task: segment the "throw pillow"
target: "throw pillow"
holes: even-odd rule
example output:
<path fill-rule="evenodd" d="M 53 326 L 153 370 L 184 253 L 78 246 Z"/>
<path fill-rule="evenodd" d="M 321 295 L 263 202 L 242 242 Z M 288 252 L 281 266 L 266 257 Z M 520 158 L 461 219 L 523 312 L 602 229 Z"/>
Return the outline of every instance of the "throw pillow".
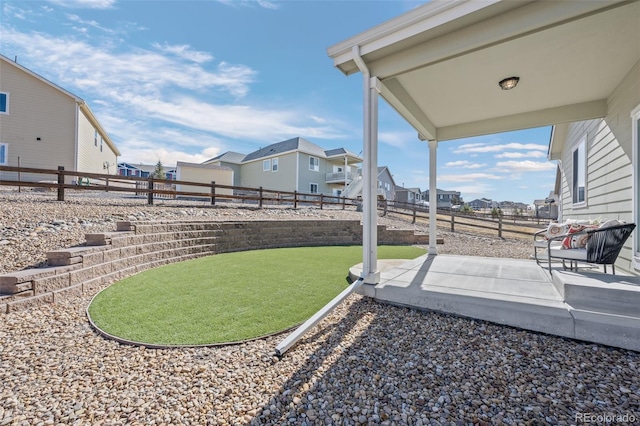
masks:
<path fill-rule="evenodd" d="M 569 228 L 567 224 L 551 223 L 550 223 L 545 234 L 545 238 L 548 239 L 567 233 Z"/>

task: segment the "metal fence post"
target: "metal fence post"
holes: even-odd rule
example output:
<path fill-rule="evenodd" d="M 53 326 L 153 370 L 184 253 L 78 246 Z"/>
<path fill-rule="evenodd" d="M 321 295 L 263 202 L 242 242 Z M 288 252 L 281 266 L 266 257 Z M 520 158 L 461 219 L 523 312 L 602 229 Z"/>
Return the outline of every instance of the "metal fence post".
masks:
<path fill-rule="evenodd" d="M 294 190 L 294 209 L 297 209 L 298 198 L 298 194 L 297 190 Z"/>
<path fill-rule="evenodd" d="M 263 204 L 263 186 L 259 187 L 259 207 L 262 208 Z"/>
<path fill-rule="evenodd" d="M 216 190 L 215 185 L 216 185 L 215 181 L 212 181 L 211 184 L 211 205 L 215 205 L 216 199 Z"/>
<path fill-rule="evenodd" d="M 149 191 L 147 195 L 148 195 L 148 205 L 153 205 L 153 201 L 154 195 L 153 191 L 154 189 L 154 184 L 153 179 L 151 176 L 148 180 L 148 189 Z"/>
<path fill-rule="evenodd" d="M 58 182 L 57 193 L 57 200 L 60 201 L 64 201 L 64 166 L 58 166 L 58 174 L 57 178 Z"/>

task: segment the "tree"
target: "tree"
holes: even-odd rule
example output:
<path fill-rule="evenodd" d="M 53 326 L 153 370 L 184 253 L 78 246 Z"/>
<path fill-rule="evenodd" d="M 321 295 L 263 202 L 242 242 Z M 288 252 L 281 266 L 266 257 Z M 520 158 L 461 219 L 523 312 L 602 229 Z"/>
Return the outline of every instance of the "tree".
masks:
<path fill-rule="evenodd" d="M 165 179 L 165 175 L 163 166 L 160 160 L 158 160 L 153 175 L 154 178 L 163 179 Z"/>
<path fill-rule="evenodd" d="M 490 212 L 492 218 L 495 219 L 503 216 L 503 213 L 501 209 L 499 208 L 494 207 L 493 209 L 492 207 L 491 214 Z"/>
<path fill-rule="evenodd" d="M 463 214 L 470 215 L 474 215 L 474 212 L 472 208 L 467 204 L 466 204 L 461 207 L 460 212 Z"/>

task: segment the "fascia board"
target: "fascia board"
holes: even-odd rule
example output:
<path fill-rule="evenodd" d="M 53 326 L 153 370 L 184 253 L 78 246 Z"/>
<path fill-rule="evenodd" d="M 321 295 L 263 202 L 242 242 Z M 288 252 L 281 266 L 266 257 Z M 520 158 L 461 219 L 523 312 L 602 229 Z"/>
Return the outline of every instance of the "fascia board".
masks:
<path fill-rule="evenodd" d="M 445 24 L 450 21 L 469 14 L 499 2 L 501 0 L 487 0 L 483 1 L 471 0 L 460 0 L 458 1 L 433 1 L 404 14 L 376 26 L 328 48 L 327 53 L 334 61 L 334 65 L 347 75 L 359 71 L 352 57 L 352 46 L 361 46 L 361 56 L 396 43 L 405 39 Z"/>

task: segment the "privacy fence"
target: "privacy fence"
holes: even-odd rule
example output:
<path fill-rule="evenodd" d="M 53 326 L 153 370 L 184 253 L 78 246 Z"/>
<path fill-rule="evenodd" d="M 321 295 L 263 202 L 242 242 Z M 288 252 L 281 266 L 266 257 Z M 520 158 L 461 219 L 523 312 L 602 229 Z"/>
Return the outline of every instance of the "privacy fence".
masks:
<path fill-rule="evenodd" d="M 129 193 L 144 199 L 148 205 L 153 205 L 155 199 L 190 199 L 205 200 L 213 206 L 220 202 L 250 204 L 258 207 L 279 205 L 297 207 L 308 206 L 340 208 L 360 208 L 361 200 L 351 198 L 293 191 L 293 192 L 218 184 L 214 181 L 209 183 L 161 179 L 150 177 L 126 176 L 70 171 L 61 166 L 56 170 L 7 166 L 0 166 L 0 186 L 11 186 L 21 188 L 34 188 L 47 189 L 56 192 L 58 201 L 65 201 L 65 190 L 80 191 L 97 191 L 117 193 Z M 523 216 L 509 216 L 483 217 L 482 212 L 463 213 L 452 210 L 439 210 L 437 217 L 438 223 L 454 232 L 461 229 L 468 231 L 472 228 L 476 231 L 483 230 L 485 234 L 496 235 L 500 238 L 505 234 L 524 236 L 530 236 L 540 224 L 540 219 Z M 429 207 L 418 204 L 386 200 L 378 200 L 378 208 L 384 216 L 390 213 L 412 217 L 412 223 L 419 221 L 428 222 Z"/>

